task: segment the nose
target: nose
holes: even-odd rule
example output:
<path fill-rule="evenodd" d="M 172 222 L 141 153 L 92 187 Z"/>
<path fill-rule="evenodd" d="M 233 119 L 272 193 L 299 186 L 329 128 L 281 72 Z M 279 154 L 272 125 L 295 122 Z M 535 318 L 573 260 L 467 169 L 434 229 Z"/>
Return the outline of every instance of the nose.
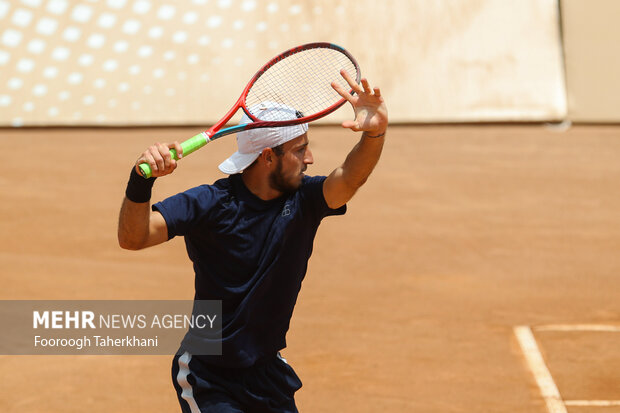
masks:
<path fill-rule="evenodd" d="M 306 147 L 305 153 L 304 156 L 304 164 L 313 164 L 313 156 L 312 152 L 309 147 Z"/>

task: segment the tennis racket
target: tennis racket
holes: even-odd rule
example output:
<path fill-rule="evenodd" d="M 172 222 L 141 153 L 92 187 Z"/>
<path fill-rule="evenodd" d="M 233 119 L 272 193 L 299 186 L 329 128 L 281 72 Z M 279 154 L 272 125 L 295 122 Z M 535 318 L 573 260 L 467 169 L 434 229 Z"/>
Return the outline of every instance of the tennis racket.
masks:
<path fill-rule="evenodd" d="M 184 157 L 190 154 L 214 140 L 227 135 L 241 131 L 255 128 L 288 126 L 310 122 L 328 115 L 343 105 L 346 101 L 331 87 L 331 83 L 336 82 L 353 95 L 353 91 L 341 75 L 339 71 L 344 70 L 359 84 L 361 74 L 358 64 L 351 54 L 341 47 L 330 43 L 317 42 L 307 44 L 290 49 L 273 58 L 258 71 L 249 82 L 237 101 L 224 117 L 210 128 L 181 143 Z M 294 108 L 297 112 L 297 118 L 289 120 L 270 118 L 273 112 L 263 111 L 252 113 L 251 109 L 264 102 L 270 102 Z M 246 113 L 252 122 L 222 129 L 239 109 Z M 151 175 L 151 169 L 148 163 L 138 165 L 142 176 L 148 179 Z M 175 150 L 171 149 L 171 155 L 176 161 L 178 157 Z"/>

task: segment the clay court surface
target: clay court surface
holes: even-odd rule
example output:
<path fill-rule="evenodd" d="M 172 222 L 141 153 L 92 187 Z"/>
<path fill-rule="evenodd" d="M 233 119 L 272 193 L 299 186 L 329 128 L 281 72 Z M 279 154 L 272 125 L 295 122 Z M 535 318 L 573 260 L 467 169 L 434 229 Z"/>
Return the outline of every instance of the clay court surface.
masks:
<path fill-rule="evenodd" d="M 283 353 L 305 383 L 297 398 L 301 412 L 547 412 L 547 407 L 514 333 L 514 326 L 530 326 L 563 400 L 620 400 L 620 332 L 535 330 L 541 325 L 620 325 L 620 127 L 579 125 L 566 131 L 540 126 L 453 126 L 391 127 L 381 164 L 342 217 L 328 218 L 322 223 Z M 0 180 L 0 270 L 2 299 L 192 299 L 193 275 L 181 238 L 142 252 L 122 251 L 115 240 L 117 215 L 130 167 L 140 152 L 153 141 L 183 140 L 199 132 L 199 128 L 157 129 L 54 129 L 0 130 L 0 141 L 5 152 Z M 178 412 L 170 377 L 170 356 L 0 356 L 0 412 Z M 234 150 L 234 139 L 224 138 L 183 160 L 177 172 L 156 182 L 154 196 L 156 200 L 201 183 L 209 183 L 222 176 L 215 167 Z M 315 161 L 308 173 L 327 174 L 342 161 L 358 137 L 337 127 L 314 127 L 310 135 Z M 568 413 L 620 413 L 620 406 L 602 407 L 566 406 Z"/>

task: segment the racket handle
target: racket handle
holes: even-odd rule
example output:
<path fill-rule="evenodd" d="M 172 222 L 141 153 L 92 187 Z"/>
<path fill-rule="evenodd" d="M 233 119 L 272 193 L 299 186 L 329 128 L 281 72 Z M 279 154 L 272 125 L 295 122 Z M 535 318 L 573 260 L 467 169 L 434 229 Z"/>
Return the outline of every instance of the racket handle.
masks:
<path fill-rule="evenodd" d="M 186 156 L 194 152 L 204 146 L 210 141 L 209 136 L 204 132 L 200 132 L 202 133 L 196 135 L 181 143 L 181 145 L 183 152 L 183 156 Z M 152 171 L 150 165 L 147 163 L 143 163 L 139 165 L 139 171 L 142 176 L 146 179 L 152 177 Z M 170 153 L 173 159 L 177 160 L 179 159 L 177 153 L 175 149 L 170 149 Z"/>

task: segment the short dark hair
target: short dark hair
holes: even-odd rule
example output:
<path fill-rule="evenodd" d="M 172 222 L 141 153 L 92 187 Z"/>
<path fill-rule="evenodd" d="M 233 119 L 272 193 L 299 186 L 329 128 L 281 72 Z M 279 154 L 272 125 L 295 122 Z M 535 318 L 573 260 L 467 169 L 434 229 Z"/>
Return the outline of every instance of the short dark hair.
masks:
<path fill-rule="evenodd" d="M 282 156 L 284 153 L 283 145 L 285 144 L 281 144 L 277 146 L 271 148 L 274 153 L 278 156 Z"/>

